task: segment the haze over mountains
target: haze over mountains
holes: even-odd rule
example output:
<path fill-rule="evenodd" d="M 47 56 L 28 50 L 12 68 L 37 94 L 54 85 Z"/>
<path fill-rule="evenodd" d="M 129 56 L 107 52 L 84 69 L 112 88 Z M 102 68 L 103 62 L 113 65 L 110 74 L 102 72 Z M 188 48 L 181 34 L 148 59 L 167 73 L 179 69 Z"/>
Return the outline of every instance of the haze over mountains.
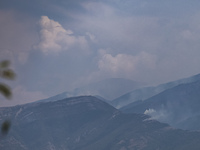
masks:
<path fill-rule="evenodd" d="M 98 97 L 101 99 L 110 103 L 115 107 L 117 108 L 121 108 L 127 106 L 132 103 L 136 101 L 145 100 L 166 90 L 174 87 L 178 85 L 186 83 L 190 83 L 198 81 L 200 81 L 200 74 L 198 74 L 191 77 L 186 78 L 158 85 L 159 86 L 145 86 L 145 84 L 126 79 L 120 78 L 111 78 L 94 83 L 81 87 L 77 88 L 72 91 L 67 91 L 48 98 L 47 99 L 39 100 L 40 101 L 51 101 L 58 100 L 71 97 L 78 96 L 90 95 Z"/>
<path fill-rule="evenodd" d="M 127 93 L 117 98 L 112 101 L 112 105 L 117 108 L 120 108 L 125 106 L 133 102 L 139 101 L 141 100 L 143 101 L 149 98 L 166 90 L 174 87 L 178 85 L 186 83 L 190 83 L 198 81 L 200 81 L 200 74 L 198 74 L 191 77 L 186 78 L 170 82 L 158 85 L 159 86 L 153 86 L 140 88 Z"/>
<path fill-rule="evenodd" d="M 200 133 L 174 129 L 170 127 L 166 124 L 160 123 L 157 121 L 149 120 L 148 116 L 141 114 L 123 114 L 118 110 L 102 101 L 94 97 L 88 96 L 84 96 L 80 97 L 76 97 L 50 102 L 33 103 L 6 108 L 0 108 L 0 120 L 8 118 L 12 119 L 12 129 L 6 137 L 1 137 L 0 145 L 0 149 L 9 150 L 13 149 L 18 150 L 76 150 L 134 150 L 154 150 L 158 149 L 165 150 L 198 150 L 200 147 Z"/>
<path fill-rule="evenodd" d="M 11 129 L 5 137 L 0 131 L 0 150 L 77 150 L 200 150 L 200 113 L 199 108 L 200 74 L 188 78 L 180 79 L 200 72 L 200 49 L 200 29 L 199 25 L 200 11 L 200 1 L 181 0 L 177 1 L 145 0 L 66 0 L 36 0 L 32 1 L 18 0 L 2 0 L 0 7 L 0 56 L 1 60 L 10 60 L 12 68 L 17 74 L 17 79 L 11 82 L 4 80 L 0 84 L 4 83 L 11 88 L 13 95 L 12 101 L 8 101 L 0 93 L 0 125 L 8 128 L 7 119 L 11 121 Z M 3 71 L 0 75 L 9 74 Z"/>
<path fill-rule="evenodd" d="M 199 98 L 200 84 L 199 86 L 200 78 L 200 74 L 194 76 L 167 83 L 152 87 L 145 87 L 137 89 L 136 88 L 143 85 L 138 83 L 130 80 L 113 78 L 115 79 L 109 79 L 96 83 L 80 88 L 75 89 L 73 92 L 65 92 L 41 101 L 45 102 L 50 101 L 54 101 L 70 97 L 82 95 L 92 95 L 110 104 L 116 108 L 120 108 L 120 110 L 126 113 L 135 113 L 146 114 L 159 121 L 167 123 L 174 127 L 183 129 L 194 130 L 200 130 L 200 110 L 199 112 L 200 105 Z M 111 97 L 115 97 L 121 93 L 125 93 L 125 91 L 132 90 L 130 89 L 136 89 L 129 92 L 113 100 L 109 100 L 105 99 L 106 95 L 111 98 Z"/>
<path fill-rule="evenodd" d="M 179 85 L 164 91 L 154 96 L 143 101 L 137 101 L 130 104 L 125 107 L 121 108 L 122 111 L 130 113 L 144 113 L 149 115 L 154 119 L 156 119 L 162 122 L 164 122 L 168 123 L 173 126 L 179 128 L 196 130 L 200 130 L 200 81 L 196 81 L 196 82 L 181 84 Z"/>
<path fill-rule="evenodd" d="M 142 84 L 129 80 L 117 78 L 113 78 L 109 79 L 80 88 L 75 89 L 73 92 L 65 92 L 49 98 L 37 102 L 42 102 L 54 101 L 70 97 L 84 95 L 92 95 L 110 104 L 116 108 L 120 108 L 120 110 L 126 113 L 135 113 L 146 114 L 159 121 L 170 124 L 172 126 L 178 128 L 192 130 L 200 130 L 200 110 L 199 112 L 200 104 L 199 98 L 200 84 L 199 86 L 200 78 L 200 74 L 194 76 L 167 83 L 162 84 L 157 86 L 147 87 L 143 87 Z M 121 94 L 123 94 L 116 99 L 110 100 L 104 98 L 106 97 L 115 97 Z M 132 91 L 123 95 L 126 91 Z M 137 87 L 142 87 L 140 88 L 137 89 Z"/>
<path fill-rule="evenodd" d="M 126 93 L 135 89 L 137 89 L 145 85 L 144 83 L 141 83 L 127 79 L 119 78 L 110 78 L 94 83 L 78 88 L 77 88 L 72 92 L 75 93 L 77 95 L 97 95 L 103 97 L 103 98 L 108 100 L 112 100 Z"/>
<path fill-rule="evenodd" d="M 12 122 L 12 127 L 7 137 L 1 136 L 0 149 L 11 150 L 9 149 L 24 150 L 52 150 L 56 149 L 65 150 L 91 150 L 95 149 L 104 150 L 153 150 L 157 149 L 166 150 L 189 150 L 200 150 L 200 131 L 186 131 L 180 129 L 195 130 L 200 130 L 200 79 L 200 75 L 196 75 L 191 77 L 163 84 L 153 87 L 136 88 L 143 85 L 130 80 L 120 79 L 110 79 L 81 88 L 77 89 L 72 92 L 65 92 L 49 98 L 32 103 L 20 105 L 12 107 L 0 107 L 0 120 L 10 119 Z M 131 89 L 135 89 L 113 100 L 108 100 L 104 98 L 106 94 L 114 97 L 119 94 Z M 83 96 L 75 97 L 73 96 L 90 94 L 96 96 Z M 116 109 L 120 106 L 120 110 Z"/>
<path fill-rule="evenodd" d="M 77 96 L 90 95 L 95 96 L 103 100 L 108 102 L 128 92 L 141 87 L 145 85 L 144 83 L 141 83 L 133 81 L 128 79 L 118 78 L 109 78 L 104 80 L 80 87 L 68 92 L 68 91 L 62 93 L 51 97 L 46 99 L 40 100 L 38 101 L 54 101 L 66 98 Z"/>

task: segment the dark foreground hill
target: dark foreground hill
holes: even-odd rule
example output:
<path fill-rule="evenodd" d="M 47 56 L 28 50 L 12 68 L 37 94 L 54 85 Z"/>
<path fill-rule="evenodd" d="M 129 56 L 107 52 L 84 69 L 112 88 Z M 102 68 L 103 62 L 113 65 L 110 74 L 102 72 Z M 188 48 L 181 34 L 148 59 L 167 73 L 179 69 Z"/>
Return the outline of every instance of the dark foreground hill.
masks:
<path fill-rule="evenodd" d="M 5 150 L 189 150 L 200 150 L 200 133 L 174 129 L 165 124 L 150 120 L 146 115 L 134 114 L 123 114 L 116 109 L 102 101 L 94 97 L 88 96 L 84 96 L 82 97 L 77 97 L 51 102 L 35 103 L 18 106 L 7 108 L 0 108 L 0 119 L 10 118 L 12 121 L 12 128 L 7 136 L 1 136 L 0 143 L 0 149 Z"/>

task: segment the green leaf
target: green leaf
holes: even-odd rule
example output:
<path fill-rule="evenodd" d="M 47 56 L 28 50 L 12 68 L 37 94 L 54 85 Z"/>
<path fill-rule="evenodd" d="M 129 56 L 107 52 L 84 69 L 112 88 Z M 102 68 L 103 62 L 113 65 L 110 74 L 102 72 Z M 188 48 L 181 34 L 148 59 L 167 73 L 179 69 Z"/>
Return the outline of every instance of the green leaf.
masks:
<path fill-rule="evenodd" d="M 0 68 L 5 68 L 9 67 L 10 63 L 11 62 L 7 60 L 3 60 L 5 61 L 0 62 Z"/>
<path fill-rule="evenodd" d="M 2 93 L 6 98 L 10 99 L 12 95 L 10 88 L 6 85 L 2 83 L 0 83 L 0 93 Z"/>
<path fill-rule="evenodd" d="M 4 135 L 8 134 L 11 124 L 12 123 L 8 120 L 7 120 L 3 122 L 1 126 L 1 131 L 3 135 Z"/>
<path fill-rule="evenodd" d="M 2 72 L 1 76 L 4 78 L 13 80 L 15 77 L 16 76 L 14 72 L 12 71 L 14 70 L 9 69 L 2 71 Z"/>

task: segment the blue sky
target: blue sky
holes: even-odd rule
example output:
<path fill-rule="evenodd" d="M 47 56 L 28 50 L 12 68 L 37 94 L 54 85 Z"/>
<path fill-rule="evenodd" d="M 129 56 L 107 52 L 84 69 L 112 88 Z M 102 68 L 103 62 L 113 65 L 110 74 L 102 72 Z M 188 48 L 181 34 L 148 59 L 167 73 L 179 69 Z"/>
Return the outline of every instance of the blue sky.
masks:
<path fill-rule="evenodd" d="M 77 87 L 108 78 L 118 77 L 146 83 L 150 85 L 155 85 L 161 83 L 186 77 L 200 73 L 199 63 L 200 49 L 200 12 L 199 8 L 200 2 L 196 0 L 191 1 L 187 0 L 166 1 L 162 0 L 109 0 L 105 1 L 95 0 L 61 0 L 57 1 L 53 0 L 40 0 L 30 1 L 20 0 L 16 1 L 12 0 L 0 1 L 0 60 L 9 59 L 12 63 L 12 67 L 17 74 L 17 79 L 13 82 L 6 82 L 12 87 L 13 93 L 13 101 L 9 102 L 0 96 L 2 106 L 18 104 L 29 102 L 52 96 L 65 91 L 70 91 Z"/>

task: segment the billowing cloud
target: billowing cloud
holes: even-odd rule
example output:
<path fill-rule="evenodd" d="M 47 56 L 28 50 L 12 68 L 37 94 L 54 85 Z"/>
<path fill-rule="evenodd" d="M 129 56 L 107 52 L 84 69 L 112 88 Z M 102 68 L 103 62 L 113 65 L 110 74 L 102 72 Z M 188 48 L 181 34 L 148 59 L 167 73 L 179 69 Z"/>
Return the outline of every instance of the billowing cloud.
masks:
<path fill-rule="evenodd" d="M 125 78 L 138 81 L 145 82 L 146 82 L 146 77 L 148 80 L 147 74 L 149 74 L 155 70 L 157 66 L 157 56 L 146 52 L 141 52 L 136 55 L 126 54 L 122 53 L 116 54 L 117 55 L 112 54 L 113 49 L 100 49 L 98 59 L 96 57 L 95 60 L 97 61 L 96 70 L 95 70 L 88 75 L 86 76 L 80 77 L 80 80 L 75 81 L 78 82 L 85 84 L 90 83 L 96 81 L 102 80 L 106 78 Z M 144 73 L 144 76 L 140 75 Z"/>
<path fill-rule="evenodd" d="M 149 69 L 154 69 L 156 66 L 156 56 L 149 54 L 145 52 L 142 52 L 137 55 L 136 55 L 118 54 L 115 56 L 110 55 L 112 54 L 103 54 L 101 58 L 98 63 L 99 70 L 103 72 L 105 72 L 111 75 L 116 75 L 114 76 L 120 77 L 120 76 L 129 78 L 135 74 L 136 74 L 142 69 L 140 68 Z"/>
<path fill-rule="evenodd" d="M 60 23 L 50 19 L 46 16 L 42 16 L 40 20 L 40 28 L 41 26 L 40 34 L 40 38 L 41 40 L 38 46 L 36 47 L 38 48 L 45 53 L 54 52 L 58 52 L 63 50 L 67 50 L 71 47 L 77 45 L 80 47 L 86 48 L 87 44 L 87 42 L 84 36 L 75 36 L 73 33 L 73 31 L 64 29 Z"/>

